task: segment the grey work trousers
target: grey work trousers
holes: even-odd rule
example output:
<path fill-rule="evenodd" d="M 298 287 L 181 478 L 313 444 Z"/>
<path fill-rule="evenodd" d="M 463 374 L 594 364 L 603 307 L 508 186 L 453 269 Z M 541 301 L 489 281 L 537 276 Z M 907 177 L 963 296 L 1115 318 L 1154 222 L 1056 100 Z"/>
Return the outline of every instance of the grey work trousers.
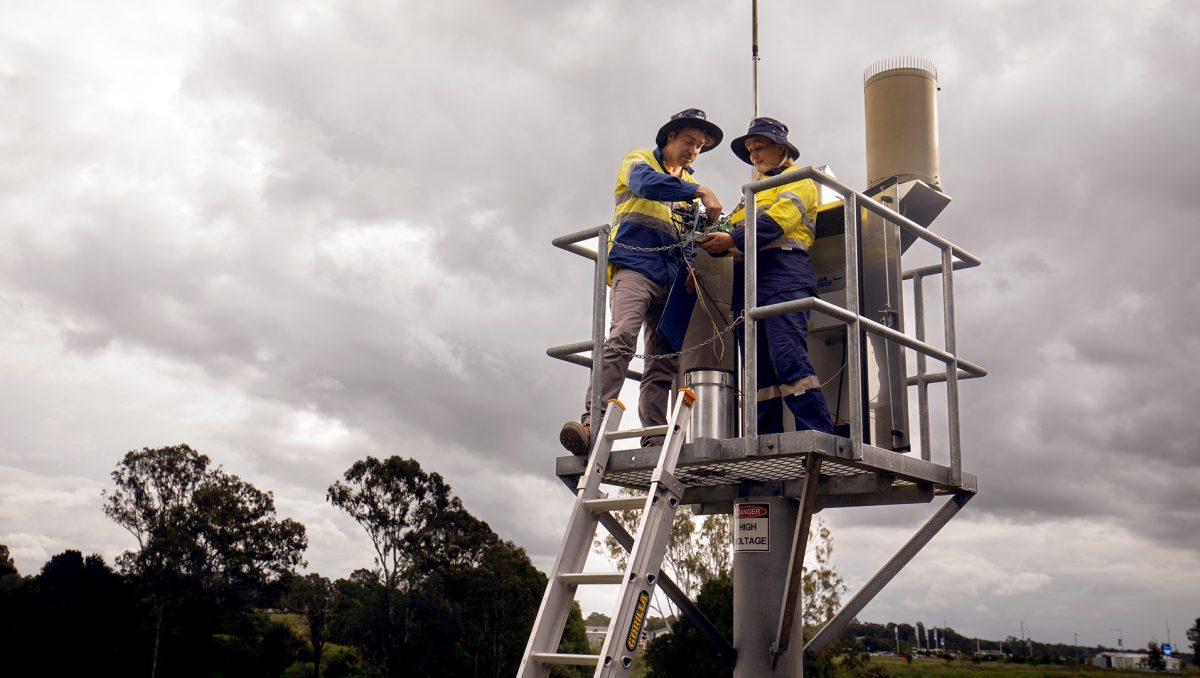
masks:
<path fill-rule="evenodd" d="M 670 288 L 655 282 L 633 269 L 618 268 L 613 275 L 610 302 L 611 324 L 605 346 L 599 384 L 602 408 L 609 400 L 618 398 L 633 353 L 636 349 L 638 332 L 644 329 L 643 336 L 646 355 L 668 354 L 674 352 L 657 330 Z M 646 359 L 640 384 L 639 406 L 638 410 L 642 425 L 646 427 L 666 424 L 668 393 L 678 371 L 678 357 Z M 581 419 L 582 423 L 590 425 L 592 388 L 590 382 L 585 398 L 585 409 Z M 661 437 L 642 439 L 642 445 L 660 444 Z"/>

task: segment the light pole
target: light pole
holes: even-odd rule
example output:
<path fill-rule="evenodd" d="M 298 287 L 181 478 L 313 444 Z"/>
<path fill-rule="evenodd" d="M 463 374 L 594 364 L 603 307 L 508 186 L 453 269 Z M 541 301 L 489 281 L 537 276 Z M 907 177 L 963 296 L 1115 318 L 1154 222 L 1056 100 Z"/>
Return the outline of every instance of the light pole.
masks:
<path fill-rule="evenodd" d="M 1118 647 L 1119 649 L 1123 648 L 1123 634 L 1122 630 L 1116 627 L 1110 627 L 1111 630 L 1116 630 L 1118 633 Z"/>

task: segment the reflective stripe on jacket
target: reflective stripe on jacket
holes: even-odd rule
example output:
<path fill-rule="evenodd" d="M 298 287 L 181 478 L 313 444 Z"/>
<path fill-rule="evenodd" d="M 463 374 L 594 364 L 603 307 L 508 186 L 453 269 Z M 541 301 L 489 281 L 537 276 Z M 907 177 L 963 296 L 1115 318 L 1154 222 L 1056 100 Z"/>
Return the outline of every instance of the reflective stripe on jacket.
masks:
<path fill-rule="evenodd" d="M 616 265 L 632 269 L 661 284 L 669 285 L 674 279 L 682 260 L 681 251 L 676 248 L 655 252 L 640 252 L 620 247 L 620 244 L 643 248 L 658 248 L 679 242 L 680 233 L 672 218 L 672 207 L 694 200 L 698 183 L 688 168 L 679 179 L 666 172 L 656 151 L 636 148 L 624 157 L 617 178 L 614 195 L 616 205 L 610 233 L 608 278 L 610 285 Z"/>
<path fill-rule="evenodd" d="M 799 182 L 782 185 L 756 193 L 757 237 L 759 251 L 778 248 L 808 250 L 815 238 L 815 221 L 818 203 L 818 192 L 815 184 L 810 178 Z M 744 250 L 744 223 L 745 215 L 744 206 L 740 206 L 730 215 L 730 222 L 737 226 L 732 235 L 738 248 Z M 793 165 L 780 171 L 767 172 L 769 176 L 800 170 L 799 166 Z"/>

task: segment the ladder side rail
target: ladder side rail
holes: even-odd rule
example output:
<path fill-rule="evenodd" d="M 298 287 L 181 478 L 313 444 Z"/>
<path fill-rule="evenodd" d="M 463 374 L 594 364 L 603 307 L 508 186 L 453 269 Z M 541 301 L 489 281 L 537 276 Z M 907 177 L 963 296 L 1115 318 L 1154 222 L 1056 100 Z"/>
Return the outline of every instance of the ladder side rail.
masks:
<path fill-rule="evenodd" d="M 707 617 L 675 582 L 664 572 L 659 572 L 658 585 L 672 602 L 693 622 L 701 634 L 730 667 L 734 665 L 737 653 L 730 643 Z M 632 550 L 635 538 L 610 514 L 604 513 L 599 516 L 600 522 L 627 552 Z M 569 486 L 571 482 L 564 478 L 563 482 Z"/>
<path fill-rule="evenodd" d="M 563 583 L 558 574 L 582 572 L 591 548 L 598 517 L 583 505 L 583 500 L 599 498 L 603 471 L 607 464 L 611 446 L 603 436 L 599 436 L 584 474 L 576 485 L 576 498 L 569 517 L 566 531 L 554 564 L 549 575 L 547 585 L 517 674 L 518 678 L 545 678 L 550 672 L 548 664 L 534 659 L 534 653 L 554 653 L 558 648 L 577 586 Z M 617 430 L 624 411 L 615 401 L 609 407 L 602 422 L 602 432 Z"/>
<path fill-rule="evenodd" d="M 666 436 L 645 502 L 645 506 L 616 605 L 600 654 L 601 659 L 595 677 L 628 676 L 639 641 L 647 620 L 649 601 L 654 595 L 676 511 L 682 498 L 683 488 L 673 477 L 674 468 L 685 436 L 694 395 L 689 389 L 683 389 L 679 392 Z"/>
<path fill-rule="evenodd" d="M 975 494 L 968 492 L 961 492 L 950 497 L 947 501 L 918 531 L 806 644 L 804 652 L 807 657 L 813 657 L 839 636 L 857 615 L 932 538 L 943 528 Z"/>

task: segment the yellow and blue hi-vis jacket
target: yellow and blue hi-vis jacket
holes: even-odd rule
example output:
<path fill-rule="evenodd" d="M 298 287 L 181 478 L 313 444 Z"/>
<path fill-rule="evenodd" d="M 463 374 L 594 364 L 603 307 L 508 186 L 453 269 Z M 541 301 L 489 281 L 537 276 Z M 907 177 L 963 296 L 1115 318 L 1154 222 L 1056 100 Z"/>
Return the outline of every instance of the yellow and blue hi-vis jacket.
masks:
<path fill-rule="evenodd" d="M 617 178 L 614 194 L 616 203 L 608 251 L 609 260 L 608 277 L 610 285 L 615 265 L 631 269 L 662 285 L 671 285 L 683 260 L 680 249 L 676 248 L 655 252 L 640 252 L 620 247 L 621 244 L 644 248 L 655 248 L 679 242 L 680 232 L 672 217 L 673 203 L 689 202 L 695 199 L 698 184 L 688 167 L 681 178 L 674 177 L 663 168 L 660 150 L 634 149 L 624 157 Z"/>
<path fill-rule="evenodd" d="M 810 259 L 806 254 L 815 239 L 815 222 L 819 198 L 815 183 L 810 178 L 799 182 L 781 185 L 755 194 L 757 219 L 756 228 L 759 302 L 781 291 L 803 289 L 815 295 L 815 280 Z M 730 216 L 729 221 L 737 227 L 730 232 L 738 249 L 745 251 L 744 206 L 739 206 Z M 767 171 L 767 177 L 799 170 L 799 165 Z M 801 256 L 792 253 L 806 253 Z"/>

